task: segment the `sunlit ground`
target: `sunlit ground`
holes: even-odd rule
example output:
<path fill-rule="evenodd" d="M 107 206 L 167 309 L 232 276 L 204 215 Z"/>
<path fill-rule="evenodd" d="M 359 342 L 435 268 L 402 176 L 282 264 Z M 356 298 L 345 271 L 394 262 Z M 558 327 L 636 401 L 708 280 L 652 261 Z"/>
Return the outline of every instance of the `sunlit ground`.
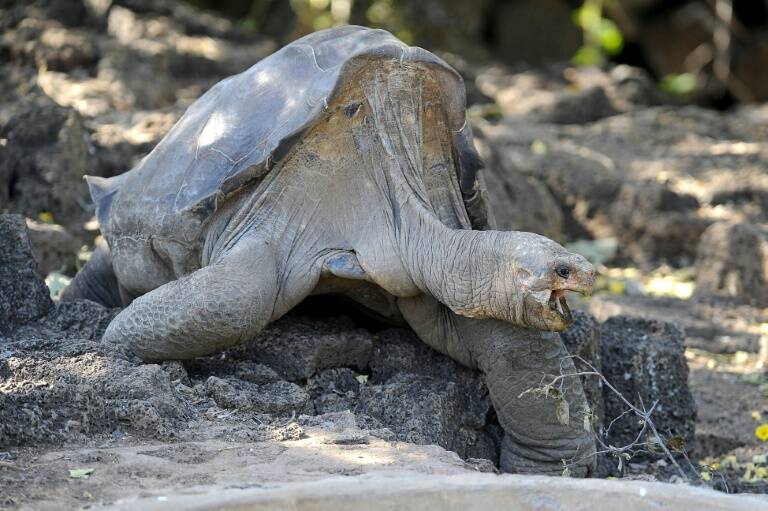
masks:
<path fill-rule="evenodd" d="M 737 447 L 724 454 L 703 457 L 701 461 L 701 476 L 704 481 L 716 480 L 726 473 L 752 488 L 756 490 L 768 483 L 768 380 L 765 368 L 765 359 L 759 354 L 741 352 L 725 355 L 720 355 L 689 348 L 685 353 L 691 373 L 692 391 L 699 404 L 699 419 L 697 423 L 697 435 L 731 438 Z"/>

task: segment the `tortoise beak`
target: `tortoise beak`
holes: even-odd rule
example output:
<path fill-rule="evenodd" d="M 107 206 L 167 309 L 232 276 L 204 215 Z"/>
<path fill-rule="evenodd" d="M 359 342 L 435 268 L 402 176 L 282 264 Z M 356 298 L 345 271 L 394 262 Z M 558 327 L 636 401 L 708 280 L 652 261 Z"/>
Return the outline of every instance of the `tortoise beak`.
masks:
<path fill-rule="evenodd" d="M 569 265 L 570 269 L 570 273 L 567 279 L 555 283 L 553 287 L 547 304 L 550 312 L 555 318 L 552 325 L 552 329 L 558 331 L 565 329 L 571 324 L 573 319 L 572 314 L 565 297 L 566 291 L 575 292 L 584 295 L 591 295 L 596 277 L 596 272 L 593 266 L 581 256 L 577 256 L 574 261 Z"/>

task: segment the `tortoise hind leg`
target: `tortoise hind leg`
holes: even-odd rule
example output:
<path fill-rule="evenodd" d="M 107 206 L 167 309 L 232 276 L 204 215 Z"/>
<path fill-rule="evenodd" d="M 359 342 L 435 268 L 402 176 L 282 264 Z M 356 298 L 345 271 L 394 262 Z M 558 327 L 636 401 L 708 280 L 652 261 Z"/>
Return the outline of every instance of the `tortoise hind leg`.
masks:
<path fill-rule="evenodd" d="M 124 305 L 121 296 L 118 282 L 113 269 L 110 251 L 106 242 L 101 241 L 96 247 L 89 260 L 86 264 L 77 274 L 70 284 L 63 292 L 61 296 L 61 301 L 69 301 L 77 299 L 87 299 L 108 307 L 120 307 Z"/>
<path fill-rule="evenodd" d="M 556 333 L 523 329 L 501 321 L 469 319 L 455 314 L 432 297 L 422 296 L 397 300 L 403 315 L 420 338 L 435 349 L 470 367 L 479 368 L 484 374 L 492 402 L 505 433 L 501 446 L 500 467 L 505 472 L 561 475 L 567 465 L 572 476 L 586 477 L 593 471 L 595 460 L 595 440 L 591 424 L 591 414 L 579 377 L 575 375 L 575 368 L 561 339 Z M 540 389 L 559 375 L 565 375 L 555 389 L 544 393 Z"/>
<path fill-rule="evenodd" d="M 213 353 L 245 341 L 260 331 L 271 319 L 275 305 L 278 283 L 274 256 L 264 242 L 252 242 L 237 245 L 215 262 L 177 280 L 168 283 L 136 299 L 111 321 L 101 341 L 123 344 L 128 352 L 146 361 L 174 359 L 188 359 Z"/>

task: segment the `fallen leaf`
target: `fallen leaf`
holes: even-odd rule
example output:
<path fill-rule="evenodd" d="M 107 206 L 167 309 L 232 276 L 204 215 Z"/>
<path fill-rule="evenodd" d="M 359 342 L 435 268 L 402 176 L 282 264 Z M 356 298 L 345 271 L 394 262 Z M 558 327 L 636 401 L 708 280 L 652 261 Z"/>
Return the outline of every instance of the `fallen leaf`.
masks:
<path fill-rule="evenodd" d="M 764 442 L 768 441 L 768 423 L 764 423 L 760 425 L 755 429 L 755 434 L 757 438 Z"/>
<path fill-rule="evenodd" d="M 626 293 L 627 286 L 625 282 L 617 280 L 611 280 L 608 285 L 608 289 L 609 293 L 616 295 L 620 295 Z"/>
<path fill-rule="evenodd" d="M 95 470 L 94 468 L 81 468 L 79 469 L 73 469 L 69 470 L 69 477 L 77 479 L 88 479 L 89 477 Z"/>
<path fill-rule="evenodd" d="M 732 362 L 737 365 L 743 365 L 747 364 L 750 360 L 750 355 L 743 351 L 738 351 L 733 355 Z"/>
<path fill-rule="evenodd" d="M 679 452 L 683 451 L 685 447 L 685 443 L 684 439 L 680 436 L 673 436 L 667 440 L 666 444 L 667 448 L 673 451 Z"/>

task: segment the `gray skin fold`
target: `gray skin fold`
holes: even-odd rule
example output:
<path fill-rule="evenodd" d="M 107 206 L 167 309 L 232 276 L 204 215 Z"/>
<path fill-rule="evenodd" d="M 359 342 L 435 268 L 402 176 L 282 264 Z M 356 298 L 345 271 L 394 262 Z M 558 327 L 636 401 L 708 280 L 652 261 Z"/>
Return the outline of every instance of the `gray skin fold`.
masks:
<path fill-rule="evenodd" d="M 588 476 L 594 469 L 595 442 L 592 427 L 592 415 L 578 376 L 564 378 L 557 394 L 548 398 L 534 391 L 560 375 L 574 375 L 576 370 L 558 333 L 537 331 L 517 327 L 507 322 L 495 320 L 477 320 L 456 315 L 431 297 L 423 296 L 399 300 L 398 305 L 410 325 L 425 343 L 467 366 L 478 369 L 484 373 L 492 402 L 505 433 L 501 452 L 500 467 L 505 472 L 559 475 L 567 467 L 572 477 Z"/>
<path fill-rule="evenodd" d="M 86 298 L 124 308 L 107 328 L 102 341 L 120 344 L 130 353 L 147 361 L 190 358 L 210 354 L 247 340 L 311 294 L 340 293 L 394 321 L 407 322 L 427 345 L 485 374 L 491 398 L 505 433 L 500 464 L 506 472 L 561 473 L 566 465 L 573 475 L 588 475 L 595 460 L 589 410 L 578 377 L 566 377 L 556 396 L 531 392 L 556 375 L 575 372 L 556 331 L 570 323 L 564 291 L 590 292 L 595 272 L 588 262 L 545 237 L 530 233 L 494 231 L 483 201 L 484 190 L 477 163 L 464 113 L 464 91 L 460 76 L 429 52 L 405 46 L 387 33 L 350 26 L 313 34 L 294 43 L 240 75 L 224 80 L 197 101 L 165 138 L 136 168 L 111 180 L 89 179 L 105 241 L 66 291 L 63 299 Z"/>

